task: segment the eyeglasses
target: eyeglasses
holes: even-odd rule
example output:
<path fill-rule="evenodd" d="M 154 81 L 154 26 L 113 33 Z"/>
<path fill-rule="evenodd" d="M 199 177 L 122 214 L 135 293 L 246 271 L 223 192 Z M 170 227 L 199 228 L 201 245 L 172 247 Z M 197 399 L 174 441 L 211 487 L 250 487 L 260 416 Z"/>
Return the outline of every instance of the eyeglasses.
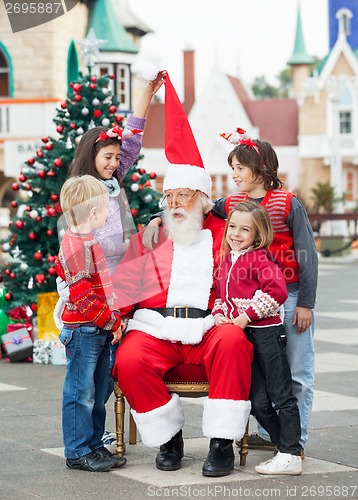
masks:
<path fill-rule="evenodd" d="M 191 195 L 186 193 L 182 193 L 182 192 L 174 194 L 175 193 L 169 193 L 165 194 L 161 201 L 162 204 L 166 201 L 168 205 L 172 205 L 176 203 L 176 204 L 180 206 L 184 206 L 188 205 L 193 198 L 194 198 L 197 193 L 197 191 L 196 191 Z"/>

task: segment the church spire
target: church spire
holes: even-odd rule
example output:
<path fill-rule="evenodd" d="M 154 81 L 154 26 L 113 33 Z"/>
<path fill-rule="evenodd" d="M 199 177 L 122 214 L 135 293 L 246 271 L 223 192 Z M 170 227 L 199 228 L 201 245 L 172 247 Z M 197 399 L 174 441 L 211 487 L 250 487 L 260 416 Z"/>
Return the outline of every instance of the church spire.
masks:
<path fill-rule="evenodd" d="M 305 45 L 303 34 L 301 18 L 301 13 L 299 0 L 298 1 L 297 17 L 296 26 L 296 34 L 293 52 L 290 58 L 287 63 L 289 65 L 303 65 L 307 64 L 308 65 L 313 63 L 313 57 L 309 56 L 306 50 Z"/>
<path fill-rule="evenodd" d="M 112 7 L 112 2 L 108 0 L 96 0 L 92 5 L 88 25 L 88 30 L 92 28 L 97 38 L 107 40 L 107 42 L 101 51 L 115 51 L 122 52 L 137 53 L 138 49 L 124 28 L 120 23 Z"/>

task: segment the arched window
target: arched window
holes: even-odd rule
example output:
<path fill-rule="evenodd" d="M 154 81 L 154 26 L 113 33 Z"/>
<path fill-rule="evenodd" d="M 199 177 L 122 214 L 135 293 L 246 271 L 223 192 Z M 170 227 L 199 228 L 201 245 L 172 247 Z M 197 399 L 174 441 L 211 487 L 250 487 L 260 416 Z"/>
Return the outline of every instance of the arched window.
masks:
<path fill-rule="evenodd" d="M 8 53 L 4 45 L 0 41 L 0 97 L 13 97 L 13 89 L 12 68 L 11 61 Z"/>

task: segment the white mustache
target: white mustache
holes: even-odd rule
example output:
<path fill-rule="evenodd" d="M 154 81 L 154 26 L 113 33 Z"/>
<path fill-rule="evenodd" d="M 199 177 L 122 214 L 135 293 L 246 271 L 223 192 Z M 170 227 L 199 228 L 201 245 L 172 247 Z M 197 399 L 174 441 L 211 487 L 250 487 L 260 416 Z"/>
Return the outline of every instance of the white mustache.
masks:
<path fill-rule="evenodd" d="M 181 215 L 185 217 L 187 217 L 187 213 L 183 208 L 179 207 L 177 208 L 173 208 L 169 210 L 169 212 L 172 216 L 177 215 Z"/>

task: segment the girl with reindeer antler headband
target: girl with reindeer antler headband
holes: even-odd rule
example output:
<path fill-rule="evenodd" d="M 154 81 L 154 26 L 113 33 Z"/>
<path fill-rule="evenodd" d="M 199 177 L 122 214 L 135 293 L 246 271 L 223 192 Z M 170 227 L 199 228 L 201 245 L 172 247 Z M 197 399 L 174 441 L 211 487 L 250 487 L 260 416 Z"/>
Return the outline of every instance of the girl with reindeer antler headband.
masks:
<path fill-rule="evenodd" d="M 283 184 L 278 175 L 279 162 L 275 151 L 269 141 L 250 138 L 244 129 L 238 128 L 233 132 L 219 134 L 235 146 L 228 156 L 228 163 L 232 171 L 232 177 L 238 189 L 237 193 L 228 197 L 215 200 L 211 214 L 224 220 L 235 205 L 243 201 L 251 200 L 266 208 L 272 221 L 274 236 L 270 249 L 283 270 L 288 292 L 288 298 L 284 305 L 284 325 L 287 336 L 287 354 L 294 384 L 294 394 L 298 400 L 301 424 L 301 438 L 300 442 L 303 448 L 308 440 L 308 426 L 312 411 L 314 374 L 314 308 L 316 300 L 318 261 L 313 232 L 305 209 L 302 203 L 294 194 L 283 189 Z M 156 226 L 161 224 L 160 214 L 148 224 L 147 236 L 142 240 L 149 247 L 157 236 Z M 249 441 L 267 445 L 270 438 L 264 429 L 258 427 L 259 435 L 249 436 Z"/>

